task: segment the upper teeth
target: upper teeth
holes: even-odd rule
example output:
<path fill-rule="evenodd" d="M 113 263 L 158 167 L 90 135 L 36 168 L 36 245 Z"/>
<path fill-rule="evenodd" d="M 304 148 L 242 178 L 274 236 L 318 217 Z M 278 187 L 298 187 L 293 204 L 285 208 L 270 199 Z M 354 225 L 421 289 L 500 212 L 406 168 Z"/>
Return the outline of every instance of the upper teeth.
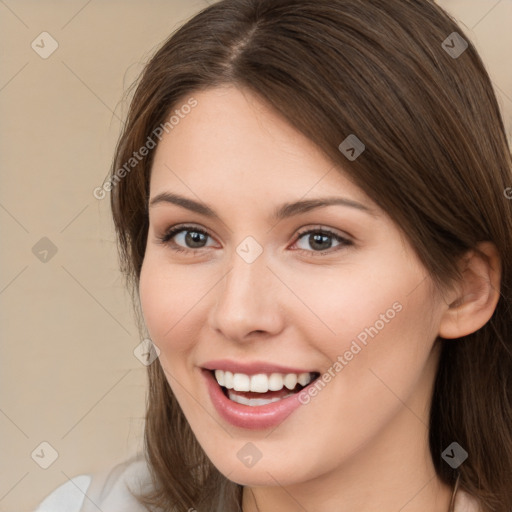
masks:
<path fill-rule="evenodd" d="M 313 380 L 313 375 L 309 373 L 294 374 L 294 373 L 287 374 L 273 373 L 269 375 L 263 373 L 250 376 L 246 374 L 238 373 L 233 374 L 232 372 L 220 370 L 215 370 L 215 377 L 220 386 L 242 392 L 249 391 L 263 393 L 270 391 L 278 391 L 285 387 L 292 391 L 296 386 L 298 382 L 301 386 L 305 386 Z"/>

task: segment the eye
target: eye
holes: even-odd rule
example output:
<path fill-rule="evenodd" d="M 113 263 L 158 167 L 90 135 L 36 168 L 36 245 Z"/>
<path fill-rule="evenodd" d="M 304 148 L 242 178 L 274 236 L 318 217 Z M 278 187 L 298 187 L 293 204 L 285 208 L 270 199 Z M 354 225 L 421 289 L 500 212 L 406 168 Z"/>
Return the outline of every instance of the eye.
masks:
<path fill-rule="evenodd" d="M 194 226 L 175 226 L 166 231 L 166 232 L 162 237 L 158 237 L 161 244 L 170 245 L 173 250 L 177 252 L 193 253 L 198 249 L 205 248 L 207 239 L 212 237 L 204 230 Z"/>
<path fill-rule="evenodd" d="M 189 253 L 192 255 L 199 249 L 208 248 L 207 241 L 211 236 L 204 230 L 195 226 L 189 225 L 180 225 L 172 227 L 166 231 L 164 235 L 158 238 L 159 242 L 165 245 L 169 245 L 171 249 L 179 253 Z M 299 232 L 296 244 L 304 240 L 313 250 L 308 249 L 303 247 L 299 247 L 300 250 L 316 256 L 325 254 L 325 251 L 332 253 L 344 247 L 353 245 L 352 241 L 334 232 L 324 228 L 317 228 Z M 333 239 L 338 245 L 333 245 Z M 333 246 L 334 250 L 330 250 Z"/>
<path fill-rule="evenodd" d="M 297 243 L 304 239 L 305 243 L 310 246 L 314 250 L 309 250 L 299 246 L 299 250 L 305 251 L 315 256 L 332 248 L 333 244 L 332 240 L 334 239 L 339 244 L 334 246 L 335 250 L 329 252 L 335 252 L 345 246 L 349 246 L 353 245 L 353 242 L 327 229 L 322 229 L 319 228 L 315 229 L 310 229 L 306 231 L 302 231 L 298 235 Z"/>

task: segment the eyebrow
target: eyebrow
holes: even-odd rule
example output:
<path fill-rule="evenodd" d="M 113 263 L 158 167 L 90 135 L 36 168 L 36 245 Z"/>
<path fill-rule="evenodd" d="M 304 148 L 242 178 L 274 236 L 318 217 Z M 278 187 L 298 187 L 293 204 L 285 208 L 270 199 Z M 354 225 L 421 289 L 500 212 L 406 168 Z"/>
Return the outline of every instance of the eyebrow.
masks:
<path fill-rule="evenodd" d="M 269 220 L 278 221 L 297 215 L 305 213 L 314 209 L 334 205 L 339 205 L 352 208 L 357 209 L 370 215 L 376 217 L 377 213 L 371 208 L 356 201 L 346 198 L 334 196 L 332 197 L 323 197 L 312 199 L 286 203 L 276 208 Z M 168 192 L 164 192 L 157 195 L 149 202 L 149 208 L 162 203 L 171 203 L 210 218 L 220 220 L 219 215 L 208 205 L 177 194 Z"/>

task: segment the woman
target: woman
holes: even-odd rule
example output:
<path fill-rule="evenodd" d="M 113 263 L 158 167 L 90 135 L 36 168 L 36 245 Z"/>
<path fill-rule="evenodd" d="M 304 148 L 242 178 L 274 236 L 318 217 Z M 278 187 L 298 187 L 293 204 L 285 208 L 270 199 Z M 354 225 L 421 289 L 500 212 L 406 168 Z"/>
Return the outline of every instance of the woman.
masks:
<path fill-rule="evenodd" d="M 512 182 L 512 162 L 500 111 L 487 73 L 478 54 L 457 25 L 439 6 L 429 0 L 223 0 L 202 11 L 172 35 L 146 66 L 134 96 L 126 125 L 117 146 L 109 187 L 123 270 L 130 281 L 143 332 L 154 342 L 155 362 L 148 351 L 149 389 L 145 431 L 146 458 L 127 462 L 105 475 L 68 483 L 54 493 L 69 499 L 66 510 L 267 511 L 402 511 L 509 512 L 512 506 L 511 297 L 512 204 L 507 193 Z"/>

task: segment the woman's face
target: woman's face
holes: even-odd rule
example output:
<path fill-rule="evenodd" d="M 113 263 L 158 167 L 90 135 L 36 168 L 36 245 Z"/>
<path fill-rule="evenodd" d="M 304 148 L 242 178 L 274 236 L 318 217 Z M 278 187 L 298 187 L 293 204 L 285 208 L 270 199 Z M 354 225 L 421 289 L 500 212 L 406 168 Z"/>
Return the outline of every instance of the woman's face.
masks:
<path fill-rule="evenodd" d="M 425 453 L 429 403 L 439 353 L 435 342 L 444 302 L 433 290 L 426 271 L 389 217 L 306 139 L 250 93 L 234 88 L 218 88 L 195 94 L 197 105 L 165 134 L 156 149 L 150 184 L 149 232 L 140 281 L 140 296 L 145 322 L 170 385 L 198 441 L 217 468 L 230 479 L 244 485 L 291 485 L 338 471 L 400 463 Z M 312 202 L 334 197 L 343 201 L 315 208 Z M 175 226 L 183 228 L 164 243 L 160 240 Z M 181 205 L 171 202 L 171 195 L 184 197 Z M 300 384 L 321 375 L 300 391 Z M 222 384 L 222 388 L 213 377 L 215 369 Z M 227 398 L 226 386 L 235 387 Z"/>

